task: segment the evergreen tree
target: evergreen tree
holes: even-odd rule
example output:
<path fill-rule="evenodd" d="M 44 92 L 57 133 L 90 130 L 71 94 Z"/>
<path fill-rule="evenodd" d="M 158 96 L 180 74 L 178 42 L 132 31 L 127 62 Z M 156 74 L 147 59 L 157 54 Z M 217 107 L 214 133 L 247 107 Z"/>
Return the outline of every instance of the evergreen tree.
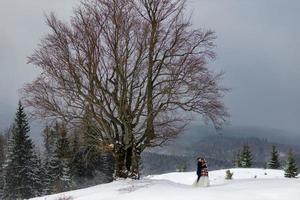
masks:
<path fill-rule="evenodd" d="M 47 183 L 49 183 L 50 192 L 55 193 L 66 191 L 70 189 L 71 187 L 71 181 L 70 160 L 70 151 L 69 142 L 67 137 L 67 133 L 65 128 L 63 125 L 58 128 L 56 126 L 56 131 L 59 131 L 59 137 L 57 142 L 56 143 L 56 147 L 51 158 L 47 167 L 47 174 L 49 178 L 48 179 Z"/>
<path fill-rule="evenodd" d="M 5 158 L 5 140 L 3 136 L 3 135 L 0 134 L 0 199 L 3 199 L 3 195 L 4 181 L 4 173 L 3 166 Z"/>
<path fill-rule="evenodd" d="M 72 154 L 73 156 L 71 168 L 72 170 L 73 179 L 77 188 L 86 187 L 102 183 L 112 182 L 113 178 L 112 179 L 114 167 L 113 162 L 113 157 L 108 153 L 103 152 L 103 150 L 99 148 L 99 144 L 97 138 L 99 137 L 99 133 L 93 122 L 89 118 L 87 114 L 76 133 L 74 133 L 74 137 L 72 145 Z M 80 141 L 78 133 L 80 133 Z"/>
<path fill-rule="evenodd" d="M 67 191 L 71 189 L 72 187 L 72 176 L 70 168 L 70 163 L 68 159 L 63 159 L 62 162 L 62 176 L 60 178 L 61 183 L 62 187 L 62 191 Z"/>
<path fill-rule="evenodd" d="M 4 136 L 0 134 L 0 164 L 1 166 L 4 162 L 5 158 L 5 141 Z"/>
<path fill-rule="evenodd" d="M 289 150 L 288 156 L 286 164 L 284 168 L 285 173 L 285 177 L 290 178 L 295 178 L 298 174 L 298 170 L 297 165 L 294 158 L 292 151 L 293 150 Z"/>
<path fill-rule="evenodd" d="M 72 146 L 71 149 L 71 171 L 72 177 L 76 182 L 78 178 L 79 179 L 80 174 L 82 169 L 83 164 L 81 159 L 79 159 L 80 149 L 79 133 L 76 130 L 73 136 Z"/>
<path fill-rule="evenodd" d="M 44 184 L 43 180 L 45 175 L 44 169 L 42 165 L 42 160 L 41 162 L 40 154 L 37 154 L 37 153 L 33 155 L 32 160 L 32 167 L 34 175 L 32 178 L 34 179 L 33 185 L 34 191 L 34 196 L 39 196 L 44 195 L 43 190 L 44 192 Z"/>
<path fill-rule="evenodd" d="M 275 145 L 272 146 L 271 158 L 269 162 L 268 163 L 268 168 L 273 169 L 278 169 L 280 168 L 279 155 Z"/>
<path fill-rule="evenodd" d="M 233 161 L 234 166 L 238 168 L 241 167 L 241 156 L 240 152 L 238 152 Z"/>
<path fill-rule="evenodd" d="M 72 156 L 76 155 L 79 151 L 80 147 L 79 134 L 76 130 L 73 135 L 73 138 L 71 146 L 71 156 Z"/>
<path fill-rule="evenodd" d="M 9 142 L 8 153 L 5 165 L 5 174 L 4 181 L 5 179 L 4 192 L 4 199 L 27 199 L 31 197 L 34 197 L 37 193 L 34 186 L 38 178 L 35 172 L 37 166 L 34 165 L 34 147 L 32 142 L 28 135 L 30 130 L 30 129 L 24 109 L 20 101 L 19 103 L 18 110 L 17 110 L 12 137 Z"/>
<path fill-rule="evenodd" d="M 83 145 L 82 149 L 80 153 L 77 157 L 80 161 L 78 162 L 82 164 L 81 168 L 84 169 L 79 172 L 81 172 L 80 176 L 90 179 L 94 177 L 97 169 L 100 168 L 101 162 L 101 158 L 100 154 L 101 154 L 100 150 L 96 147 L 98 147 L 97 141 L 98 135 L 97 130 L 92 121 L 92 120 L 89 119 L 88 115 L 86 115 L 85 120 L 82 121 L 82 126 L 81 128 L 83 136 Z"/>
<path fill-rule="evenodd" d="M 252 166 L 252 156 L 251 151 L 249 145 L 248 146 L 247 144 L 243 146 L 243 150 L 241 154 L 240 163 L 242 168 L 248 168 Z"/>
<path fill-rule="evenodd" d="M 1 164 L 0 169 L 0 199 L 3 199 L 3 195 L 4 183 L 4 174 L 3 167 Z"/>
<path fill-rule="evenodd" d="M 50 160 L 52 159 L 48 158 L 42 165 L 43 170 L 44 174 L 43 179 L 43 195 L 47 195 L 51 194 L 52 189 L 51 186 L 51 185 L 53 181 L 53 179 L 50 174 Z"/>
<path fill-rule="evenodd" d="M 101 166 L 100 170 L 102 171 L 103 175 L 103 182 L 108 183 L 113 181 L 114 165 L 113 161 L 113 157 L 110 153 L 106 152 L 101 154 Z M 185 164 L 181 169 L 186 168 Z M 185 172 L 185 169 L 184 170 Z"/>
<path fill-rule="evenodd" d="M 51 127 L 47 125 L 44 129 L 43 131 L 44 145 L 44 160 L 42 166 L 42 170 L 44 175 L 43 178 L 43 194 L 46 195 L 51 194 L 51 189 L 52 191 L 51 185 L 53 181 L 53 177 L 49 174 L 50 172 L 50 160 L 52 159 L 56 146 L 58 139 L 58 124 L 57 122 L 54 129 Z"/>
<path fill-rule="evenodd" d="M 50 126 L 47 125 L 44 129 L 43 131 L 44 147 L 44 152 L 45 158 L 46 160 L 50 158 L 52 155 L 56 147 L 56 143 L 58 139 L 58 131 L 53 130 Z M 56 130 L 58 125 L 56 123 Z"/>

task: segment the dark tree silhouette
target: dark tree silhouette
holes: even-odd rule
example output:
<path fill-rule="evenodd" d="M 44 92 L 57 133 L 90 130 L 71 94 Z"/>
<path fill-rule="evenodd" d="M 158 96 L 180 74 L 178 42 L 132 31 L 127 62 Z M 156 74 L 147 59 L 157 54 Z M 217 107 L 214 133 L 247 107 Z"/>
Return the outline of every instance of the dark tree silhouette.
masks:
<path fill-rule="evenodd" d="M 285 177 L 290 178 L 295 178 L 298 174 L 298 168 L 293 155 L 292 150 L 289 150 L 288 156 L 285 167 L 284 168 L 285 173 Z"/>
<path fill-rule="evenodd" d="M 243 146 L 243 149 L 241 155 L 240 162 L 240 166 L 244 168 L 248 168 L 252 166 L 252 158 L 253 160 L 250 148 L 248 144 L 247 144 Z"/>
<path fill-rule="evenodd" d="M 272 148 L 271 157 L 269 162 L 268 163 L 268 168 L 273 169 L 278 169 L 280 168 L 279 155 L 275 145 L 273 145 Z"/>
<path fill-rule="evenodd" d="M 8 145 L 8 153 L 6 161 L 4 165 L 5 176 L 4 179 L 5 182 L 4 187 L 4 199 L 27 199 L 38 195 L 37 187 L 35 186 L 39 185 L 39 170 L 38 161 L 34 151 L 34 147 L 32 141 L 29 137 L 29 133 L 30 129 L 24 109 L 20 101 L 16 114 L 14 125 L 11 138 Z"/>

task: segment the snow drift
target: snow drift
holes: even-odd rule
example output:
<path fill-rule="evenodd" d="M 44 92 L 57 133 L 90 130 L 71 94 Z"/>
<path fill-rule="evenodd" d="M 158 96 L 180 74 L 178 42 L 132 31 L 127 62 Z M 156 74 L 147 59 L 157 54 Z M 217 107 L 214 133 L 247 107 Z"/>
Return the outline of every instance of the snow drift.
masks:
<path fill-rule="evenodd" d="M 33 200 L 57 200 L 61 199 L 86 200 L 154 200 L 164 200 L 168 199 L 177 200 L 197 200 L 201 199 L 210 200 L 281 200 L 300 200 L 300 179 L 290 179 L 284 178 L 284 172 L 280 170 L 248 169 L 230 169 L 233 173 L 233 180 L 225 180 L 225 170 L 210 171 L 210 177 L 211 187 L 205 188 L 198 188 L 191 186 L 196 178 L 195 172 L 175 173 L 148 176 L 139 181 L 131 180 L 119 180 L 111 183 L 74 191 L 37 198 Z"/>

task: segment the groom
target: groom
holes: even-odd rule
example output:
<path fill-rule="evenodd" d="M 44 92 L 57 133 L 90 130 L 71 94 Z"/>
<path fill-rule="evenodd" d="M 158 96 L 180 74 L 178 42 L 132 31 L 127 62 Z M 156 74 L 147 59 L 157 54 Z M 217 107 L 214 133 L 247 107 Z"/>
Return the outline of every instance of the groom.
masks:
<path fill-rule="evenodd" d="M 203 158 L 199 157 L 197 159 L 198 163 L 197 161 L 197 174 L 198 178 L 197 179 L 197 183 L 198 183 L 201 176 L 202 166 L 202 159 Z"/>

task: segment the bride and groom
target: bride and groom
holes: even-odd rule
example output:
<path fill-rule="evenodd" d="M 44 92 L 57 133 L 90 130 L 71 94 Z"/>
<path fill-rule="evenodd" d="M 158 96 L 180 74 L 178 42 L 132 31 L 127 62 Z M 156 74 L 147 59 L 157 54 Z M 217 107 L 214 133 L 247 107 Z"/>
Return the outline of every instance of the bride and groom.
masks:
<path fill-rule="evenodd" d="M 206 160 L 204 158 L 200 157 L 198 157 L 197 160 L 197 176 L 198 176 L 196 181 L 194 182 L 193 186 L 200 187 L 208 187 L 209 185 L 208 169 Z"/>

